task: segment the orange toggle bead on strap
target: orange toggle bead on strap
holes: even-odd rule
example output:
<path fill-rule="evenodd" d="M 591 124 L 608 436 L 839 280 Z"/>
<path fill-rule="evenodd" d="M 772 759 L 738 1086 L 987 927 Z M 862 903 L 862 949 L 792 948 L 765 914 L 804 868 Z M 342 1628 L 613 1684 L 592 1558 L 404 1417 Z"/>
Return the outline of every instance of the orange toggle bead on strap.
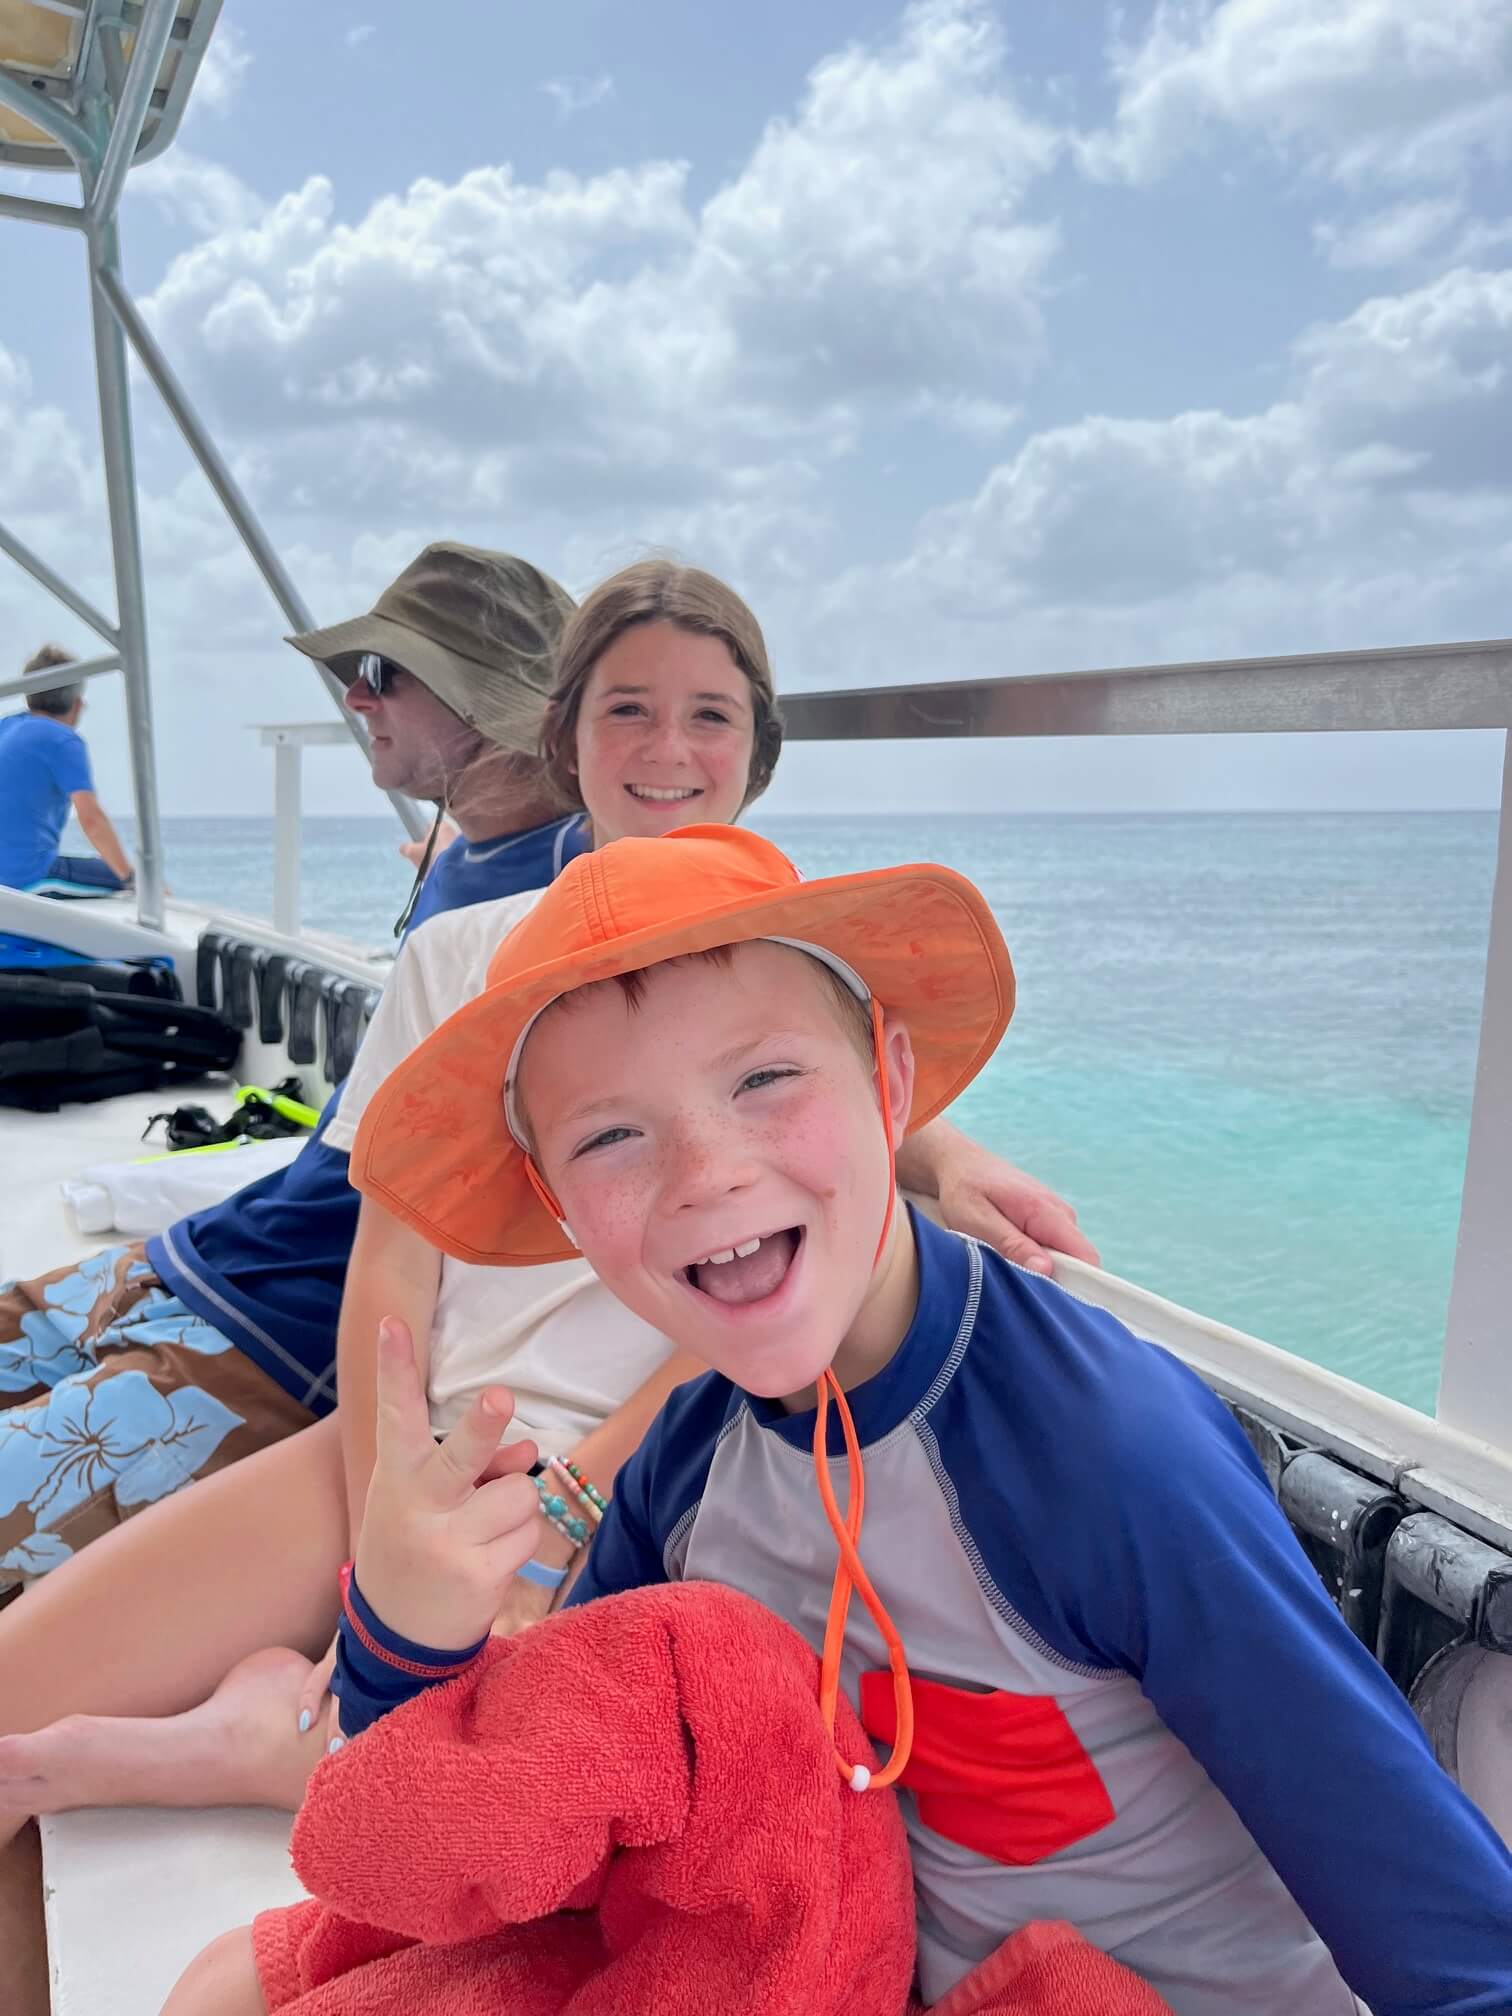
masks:
<path fill-rule="evenodd" d="M 895 1744 L 886 1766 L 874 1773 L 846 1761 L 836 1747 L 834 1754 L 840 1774 L 858 1791 L 884 1788 L 896 1782 L 908 1764 L 913 1740 L 913 1700 L 902 1639 L 862 1565 L 857 1546 L 864 1509 L 864 1475 L 859 1443 L 845 1395 L 827 1368 L 819 1382 L 814 1444 L 816 1474 L 822 1502 L 840 1550 L 827 1621 L 820 1677 L 820 1706 L 825 1726 L 833 1740 L 846 1621 L 853 1591 L 858 1591 L 886 1643 L 893 1682 L 896 1722 Z M 829 1473 L 826 1447 L 828 1403 L 832 1395 L 839 1411 L 851 1466 L 852 1484 L 847 1514 L 840 1514 Z"/>

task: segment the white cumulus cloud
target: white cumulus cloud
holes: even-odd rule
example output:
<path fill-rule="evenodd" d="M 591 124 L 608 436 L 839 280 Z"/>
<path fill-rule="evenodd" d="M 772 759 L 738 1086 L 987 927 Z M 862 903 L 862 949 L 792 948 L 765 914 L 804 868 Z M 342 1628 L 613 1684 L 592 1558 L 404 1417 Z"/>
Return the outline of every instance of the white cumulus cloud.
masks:
<path fill-rule="evenodd" d="M 1502 634 L 1507 567 L 1512 563 L 1512 371 L 1512 272 L 1454 271 L 1417 290 L 1371 299 L 1346 319 L 1309 330 L 1294 344 L 1285 396 L 1252 413 L 1189 410 L 1158 421 L 1097 414 L 1033 434 L 964 500 L 928 514 L 902 560 L 853 570 L 827 594 L 811 631 L 813 657 L 833 669 L 836 638 L 865 632 L 902 657 L 964 673 L 1045 670 Z"/>
<path fill-rule="evenodd" d="M 1462 205 L 1458 196 L 1399 203 L 1344 223 L 1322 222 L 1314 226 L 1314 240 L 1332 265 L 1344 269 L 1386 268 L 1416 260 L 1442 240 L 1462 215 Z"/>
<path fill-rule="evenodd" d="M 1057 158 L 1058 137 L 1016 104 L 1001 29 L 981 0 L 920 0 L 885 43 L 850 47 L 816 66 L 791 117 L 770 120 L 745 163 L 699 209 L 689 201 L 687 164 L 660 160 L 585 176 L 558 170 L 529 181 L 505 166 L 479 167 L 450 183 L 425 178 L 347 223 L 324 177 L 240 215 L 176 260 L 147 306 L 160 335 L 221 422 L 244 439 L 251 464 L 307 500 L 340 494 L 368 509 L 414 511 L 428 499 L 465 498 L 482 510 L 527 497 L 559 509 L 616 510 L 633 499 L 673 513 L 787 491 L 796 509 L 811 461 L 849 452 L 868 414 L 906 414 L 948 382 L 945 405 L 961 426 L 998 427 L 1044 352 L 1043 301 L 1058 242 L 1054 221 L 1028 214 L 1028 201 Z"/>
<path fill-rule="evenodd" d="M 1082 159 L 1093 173 L 1147 183 L 1223 128 L 1248 134 L 1303 166 L 1346 183 L 1457 177 L 1478 153 L 1506 159 L 1512 127 L 1512 8 L 1498 0 L 1328 0 L 1160 0 L 1144 37 L 1113 51 L 1118 100 L 1112 125 L 1082 142 Z"/>

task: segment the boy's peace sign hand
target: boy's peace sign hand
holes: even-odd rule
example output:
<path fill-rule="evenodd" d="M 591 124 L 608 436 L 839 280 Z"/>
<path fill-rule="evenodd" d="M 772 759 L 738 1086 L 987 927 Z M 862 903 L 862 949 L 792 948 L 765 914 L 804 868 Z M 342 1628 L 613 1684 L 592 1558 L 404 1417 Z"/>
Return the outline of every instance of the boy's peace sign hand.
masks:
<path fill-rule="evenodd" d="M 510 1578 L 533 1551 L 539 1532 L 538 1493 L 527 1472 L 537 1456 L 533 1443 L 498 1444 L 513 1411 L 513 1397 L 502 1387 L 485 1389 L 442 1443 L 434 1441 L 408 1326 L 389 1318 L 379 1326 L 377 1357 L 378 1447 L 356 1557 L 356 1577 L 366 1601 L 392 1631 L 436 1650 L 460 1650 L 487 1636 Z"/>

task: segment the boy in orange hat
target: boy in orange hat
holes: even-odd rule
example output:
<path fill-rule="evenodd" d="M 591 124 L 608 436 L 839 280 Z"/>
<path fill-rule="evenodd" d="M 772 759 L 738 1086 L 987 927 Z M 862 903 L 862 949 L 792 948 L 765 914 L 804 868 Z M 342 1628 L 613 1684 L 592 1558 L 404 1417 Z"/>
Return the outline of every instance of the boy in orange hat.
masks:
<path fill-rule="evenodd" d="M 989 1058 L 1013 1010 L 1012 966 L 986 902 L 947 868 L 910 867 L 803 883 L 775 847 L 741 830 L 708 828 L 653 843 L 627 839 L 572 864 L 497 950 L 487 989 L 425 1042 L 374 1097 L 351 1159 L 357 1185 L 459 1259 L 512 1266 L 583 1253 L 622 1302 L 713 1369 L 674 1396 L 603 1508 L 589 1481 L 551 1464 L 537 1485 L 546 1516 L 593 1541 L 570 1601 L 664 1580 L 715 1579 L 755 1595 L 821 1650 L 826 1714 L 842 1688 L 889 1759 L 875 1779 L 835 1753 L 851 1785 L 899 1783 L 915 1869 L 921 1990 L 934 2000 L 1023 1923 L 1063 1918 L 1147 1980 L 1181 2016 L 1353 2016 L 1356 1992 L 1381 2016 L 1512 2010 L 1512 1857 L 1434 1761 L 1406 1704 L 1340 1619 L 1290 1533 L 1244 1436 L 1197 1378 L 1096 1307 L 895 1205 L 892 1145 L 954 1099 Z M 476 1655 L 506 1575 L 530 1553 L 527 1484 L 489 1461 L 508 1401 L 495 1391 L 434 1454 L 418 1431 L 376 1473 L 343 1628 L 338 1683 L 346 1732 Z M 423 1414 L 401 1341 L 385 1342 L 390 1415 Z"/>

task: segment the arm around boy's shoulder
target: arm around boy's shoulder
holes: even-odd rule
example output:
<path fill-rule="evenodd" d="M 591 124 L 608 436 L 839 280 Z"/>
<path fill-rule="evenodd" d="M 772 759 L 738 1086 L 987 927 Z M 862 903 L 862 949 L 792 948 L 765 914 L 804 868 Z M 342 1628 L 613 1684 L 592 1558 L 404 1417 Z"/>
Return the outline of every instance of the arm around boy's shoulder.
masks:
<path fill-rule="evenodd" d="M 1125 1669 L 1228 1800 L 1330 1950 L 1345 1980 L 1379 2015 L 1460 2016 L 1512 2009 L 1512 1855 L 1439 1767 L 1401 1694 L 1345 1625 L 1288 1526 L 1248 1442 L 1221 1402 L 1174 1358 L 1048 1284 L 1014 1277 L 1011 1327 L 983 1363 L 994 1394 L 976 1403 L 1017 1418 L 1012 1457 L 999 1465 L 1002 1523 L 1034 1540 L 1037 1599 L 1060 1652 Z"/>

